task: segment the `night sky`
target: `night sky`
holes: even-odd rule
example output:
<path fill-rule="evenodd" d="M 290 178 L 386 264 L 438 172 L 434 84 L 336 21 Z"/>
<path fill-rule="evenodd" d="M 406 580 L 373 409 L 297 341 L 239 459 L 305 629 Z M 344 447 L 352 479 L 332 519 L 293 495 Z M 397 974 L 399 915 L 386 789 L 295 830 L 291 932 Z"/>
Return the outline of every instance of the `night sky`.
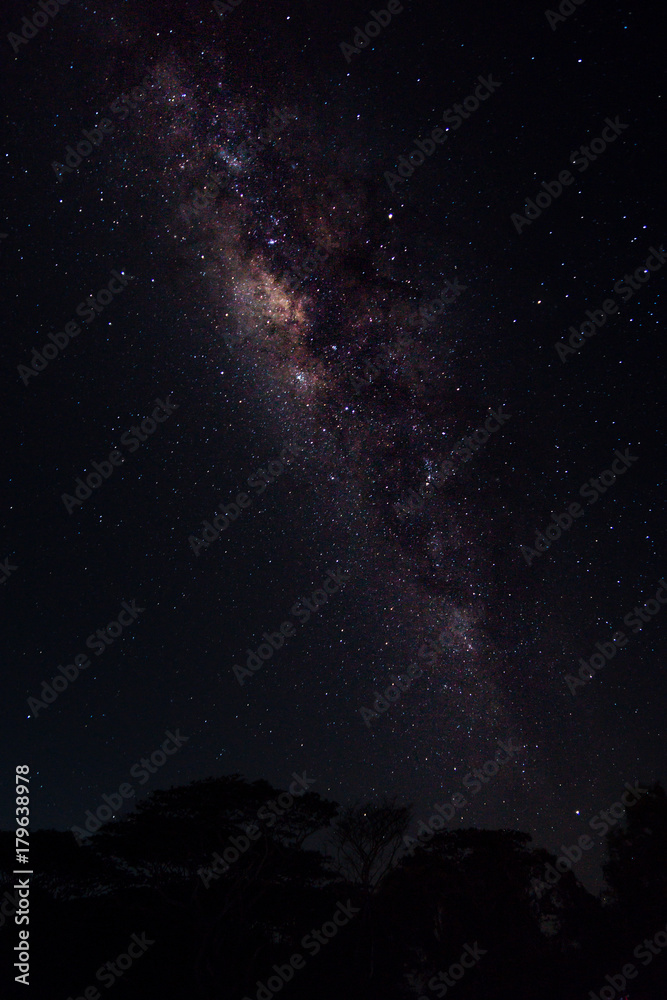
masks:
<path fill-rule="evenodd" d="M 664 484 L 664 344 L 658 315 L 667 262 L 663 206 L 660 6 L 583 3 L 551 23 L 539 4 L 406 3 L 366 46 L 342 51 L 372 16 L 365 4 L 245 0 L 220 16 L 211 3 L 99 5 L 73 0 L 15 52 L 6 35 L 20 31 L 24 4 L 2 16 L 9 128 L 2 159 L 3 403 L 4 696 L 3 761 L 31 766 L 31 828 L 71 828 L 128 780 L 139 795 L 209 776 L 237 773 L 287 787 L 294 771 L 315 778 L 314 791 L 344 804 L 394 794 L 425 819 L 509 740 L 520 749 L 454 817 L 451 826 L 523 829 L 551 851 L 572 843 L 632 784 L 667 778 L 665 729 L 667 611 L 634 625 L 626 616 L 653 599 L 666 575 Z M 135 764 L 159 749 L 169 730 L 188 740 L 141 784 Z M 78 655 L 90 662 L 49 705 L 28 704 Z M 565 680 L 596 652 L 596 642 L 615 653 L 575 694 Z M 414 666 L 412 684 L 385 711 L 370 716 L 376 695 Z M 540 554 L 535 536 L 579 501 L 579 515 Z M 599 888 L 603 838 L 575 872 L 589 888 Z M 283 643 L 251 673 L 247 657 L 286 623 Z M 586 309 L 605 322 L 575 350 L 561 349 L 587 319 Z M 224 505 L 235 519 L 205 546 L 202 533 Z M 73 495 L 95 462 L 108 474 L 84 499 Z M 95 146 L 76 163 L 69 153 L 94 129 Z M 34 359 L 60 333 L 57 357 Z M 0 825 L 13 825 L 12 798 L 4 801 Z"/>

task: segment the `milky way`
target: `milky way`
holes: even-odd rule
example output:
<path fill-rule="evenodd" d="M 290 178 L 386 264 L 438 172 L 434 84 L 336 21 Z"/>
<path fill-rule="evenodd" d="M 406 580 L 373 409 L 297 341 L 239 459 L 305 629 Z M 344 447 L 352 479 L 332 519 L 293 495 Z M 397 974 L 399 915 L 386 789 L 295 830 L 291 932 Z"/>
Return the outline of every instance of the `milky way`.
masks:
<path fill-rule="evenodd" d="M 457 270 L 432 272 L 427 288 L 406 265 L 410 257 L 387 194 L 378 194 L 377 184 L 355 177 L 330 151 L 346 146 L 334 123 L 303 100 L 283 107 L 253 86 L 251 95 L 234 88 L 222 60 L 199 75 L 173 57 L 152 66 L 154 83 L 142 112 L 145 124 L 131 160 L 133 172 L 138 161 L 168 207 L 160 238 L 178 249 L 179 268 L 196 278 L 210 328 L 210 351 L 224 369 L 233 367 L 274 429 L 275 438 L 308 442 L 302 472 L 314 492 L 316 513 L 322 523 L 344 523 L 351 543 L 340 564 L 349 563 L 383 653 L 375 665 L 360 663 L 355 682 L 371 691 L 393 670 L 416 661 L 421 644 L 447 630 L 448 648 L 431 657 L 425 678 L 408 708 L 416 745 L 436 732 L 448 749 L 434 754 L 473 765 L 487 757 L 486 744 L 517 729 L 504 679 L 514 665 L 489 631 L 489 604 L 496 595 L 487 490 L 480 489 L 475 463 L 456 462 L 445 482 L 436 473 L 462 434 L 476 430 L 503 400 L 477 397 L 468 387 L 461 346 L 466 322 L 465 297 L 429 321 L 419 309 Z M 437 481 L 419 510 L 410 511 L 404 497 Z M 363 381 L 365 366 L 382 356 L 382 370 Z M 401 728 L 403 707 L 397 706 L 390 725 Z M 331 137 L 326 149 L 316 139 L 324 133 Z M 247 143 L 270 139 L 253 152 Z M 283 121 L 267 133 L 278 111 Z"/>
<path fill-rule="evenodd" d="M 352 3 L 317 9 L 303 0 L 243 0 L 220 15 L 212 4 L 97 5 L 78 0 L 12 55 L 3 253 L 18 272 L 6 290 L 17 333 L 5 363 L 29 431 L 12 452 L 5 556 L 20 568 L 2 585 L 17 654 L 13 714 L 44 759 L 44 825 L 71 825 L 169 726 L 193 735 L 166 782 L 234 772 L 280 785 L 293 770 L 313 772 L 321 794 L 342 803 L 394 794 L 424 817 L 462 787 L 462 776 L 493 759 L 500 739 L 522 750 L 451 823 L 527 830 L 550 849 L 573 841 L 629 780 L 651 781 L 665 768 L 660 706 L 661 618 L 575 694 L 566 682 L 666 573 L 660 559 L 661 368 L 655 336 L 663 274 L 654 274 L 576 354 L 563 359 L 555 346 L 665 239 L 640 179 L 659 175 L 651 159 L 660 92 L 640 72 L 648 37 L 641 15 L 586 6 L 553 31 L 541 10 L 506 9 L 489 23 L 465 6 L 411 6 L 347 62 L 339 48 L 366 12 Z M 113 619 L 123 599 L 147 608 L 138 627 L 39 718 L 26 718 L 27 701 L 94 629 Z M 521 551 L 626 447 L 637 465 L 529 566 Z M 157 398 L 173 400 L 175 413 L 106 483 L 70 511 L 61 499 L 153 411 Z M 567 165 L 569 152 L 596 139 L 607 116 L 628 129 L 520 232 L 511 215 Z M 350 578 L 245 684 L 234 671 L 333 570 L 345 570 Z M 105 288 L 114 270 L 129 286 L 26 385 L 14 368 L 64 329 L 79 304 Z M 209 543 L 191 545 L 247 489 L 252 502 Z M 398 158 L 414 158 L 437 124 L 447 136 L 411 174 Z M 472 111 L 478 78 L 493 80 L 493 93 Z M 260 496 L 250 480 L 268 468 L 280 470 Z M 442 113 L 467 100 L 468 109 L 456 129 Z M 396 683 L 414 668 L 422 673 L 398 697 Z M 290 443 L 295 457 L 275 465 Z"/>

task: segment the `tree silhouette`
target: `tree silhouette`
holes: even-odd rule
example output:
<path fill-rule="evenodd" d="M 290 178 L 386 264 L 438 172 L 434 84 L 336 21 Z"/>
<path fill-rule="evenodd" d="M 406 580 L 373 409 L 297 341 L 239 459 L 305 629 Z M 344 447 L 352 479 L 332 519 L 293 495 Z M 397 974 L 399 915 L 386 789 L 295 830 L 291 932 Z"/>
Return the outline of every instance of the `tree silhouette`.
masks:
<path fill-rule="evenodd" d="M 658 782 L 646 789 L 635 804 L 626 809 L 624 822 L 607 833 L 606 840 L 609 859 L 603 867 L 603 871 L 614 898 L 637 933 L 638 924 L 650 926 L 665 922 L 667 906 L 667 794 Z"/>
<path fill-rule="evenodd" d="M 667 888 L 667 797 L 660 784 L 650 786 L 607 838 L 608 906 L 587 892 L 570 870 L 544 885 L 546 867 L 557 859 L 532 843 L 530 835 L 514 830 L 441 830 L 412 853 L 402 850 L 411 810 L 392 799 L 341 807 L 309 791 L 297 797 L 262 781 L 249 782 L 236 774 L 151 793 L 123 818 L 104 825 L 81 845 L 69 831 L 33 831 L 30 929 L 41 946 L 35 996 L 80 996 L 95 979 L 96 970 L 125 950 L 132 932 L 146 933 L 155 943 L 121 987 L 127 999 L 158 995 L 164 1000 L 179 1000 L 185 994 L 204 1000 L 268 999 L 266 983 L 298 952 L 306 965 L 284 984 L 284 1000 L 337 1000 L 341 995 L 369 1000 L 432 1000 L 456 982 L 456 1000 L 566 1000 L 598 991 L 606 975 L 632 959 L 634 947 L 664 929 Z M 13 912 L 13 832 L 0 832 L 4 860 L 0 952 L 11 967 Z M 652 1000 L 661 994 L 665 963 L 656 957 L 631 989 L 632 1000 Z M 303 943 L 326 926 L 333 929 L 315 956 Z M 338 930 L 331 918 L 342 903 L 354 916 Z M 463 972 L 462 955 L 478 958 Z"/>
<path fill-rule="evenodd" d="M 384 799 L 379 803 L 356 804 L 341 810 L 333 825 L 330 838 L 333 849 L 334 867 L 349 881 L 359 886 L 364 894 L 370 894 L 393 867 L 403 846 L 402 838 L 408 827 L 410 819 L 410 807 L 397 805 L 395 799 Z"/>
<path fill-rule="evenodd" d="M 220 967 L 231 966 L 240 991 L 252 968 L 262 964 L 262 955 L 271 953 L 274 935 L 288 933 L 290 921 L 299 924 L 298 915 L 315 886 L 334 882 L 319 851 L 304 849 L 304 841 L 329 825 L 337 806 L 308 791 L 298 797 L 285 793 L 262 780 L 249 783 L 236 774 L 227 777 L 197 781 L 185 786 L 152 793 L 124 818 L 107 824 L 91 838 L 89 849 L 115 867 L 119 888 L 130 886 L 133 905 L 148 919 L 163 921 L 166 916 L 180 924 L 188 924 L 188 936 L 196 950 L 195 977 L 202 994 L 215 996 Z M 276 805 L 280 795 L 292 800 L 288 808 Z"/>

